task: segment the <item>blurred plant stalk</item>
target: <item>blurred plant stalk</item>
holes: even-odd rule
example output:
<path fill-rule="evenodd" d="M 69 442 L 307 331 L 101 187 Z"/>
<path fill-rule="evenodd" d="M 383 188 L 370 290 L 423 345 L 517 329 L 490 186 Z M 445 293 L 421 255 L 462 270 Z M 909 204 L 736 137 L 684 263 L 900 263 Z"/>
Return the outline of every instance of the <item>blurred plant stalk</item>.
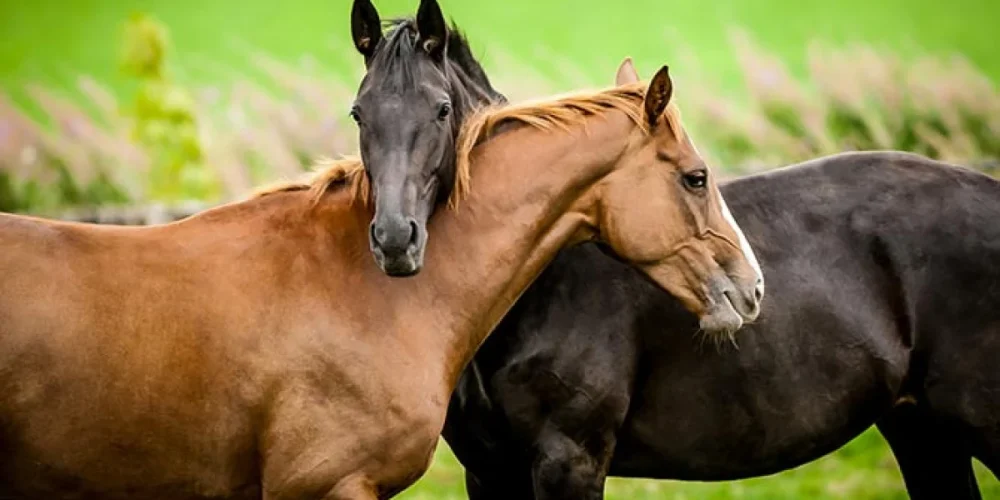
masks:
<path fill-rule="evenodd" d="M 128 112 L 132 121 L 132 137 L 139 143 L 150 159 L 150 167 L 147 173 L 145 198 L 157 201 L 178 201 L 184 199 L 217 199 L 221 193 L 214 171 L 206 165 L 194 102 L 187 90 L 169 79 L 166 65 L 169 43 L 166 27 L 146 14 L 134 14 L 125 25 L 121 67 L 139 83 L 133 106 Z"/>
<path fill-rule="evenodd" d="M 0 210 L 51 213 L 69 207 L 91 207 L 108 204 L 178 204 L 188 199 L 212 204 L 246 196 L 257 183 L 301 176 L 321 158 L 355 153 L 357 131 L 346 115 L 362 71 L 335 74 L 310 56 L 295 62 L 281 61 L 249 48 L 246 56 L 261 76 L 235 75 L 215 61 L 205 64 L 228 85 L 189 89 L 168 78 L 169 37 L 166 28 L 150 16 L 136 14 L 125 25 L 121 65 L 139 84 L 135 95 L 122 99 L 94 80 L 81 75 L 76 90 L 83 99 L 70 99 L 50 89 L 29 85 L 28 94 L 51 119 L 50 127 L 37 123 L 0 94 Z M 961 57 L 931 55 L 905 60 L 892 53 L 859 44 L 835 48 L 816 42 L 808 49 L 808 73 L 802 78 L 793 77 L 784 62 L 760 47 L 746 34 L 736 30 L 731 40 L 748 99 L 716 91 L 712 73 L 698 68 L 694 54 L 671 65 L 677 68 L 677 99 L 704 155 L 728 175 L 764 170 L 837 152 L 870 149 L 896 149 L 910 151 L 1000 175 L 1000 96 L 994 83 Z M 490 47 L 493 81 L 514 101 L 551 95 L 556 86 L 512 55 Z M 350 48 L 335 52 L 331 57 L 357 59 Z M 572 62 L 563 60 L 560 65 L 572 73 Z M 125 109 L 118 102 L 132 101 Z"/>

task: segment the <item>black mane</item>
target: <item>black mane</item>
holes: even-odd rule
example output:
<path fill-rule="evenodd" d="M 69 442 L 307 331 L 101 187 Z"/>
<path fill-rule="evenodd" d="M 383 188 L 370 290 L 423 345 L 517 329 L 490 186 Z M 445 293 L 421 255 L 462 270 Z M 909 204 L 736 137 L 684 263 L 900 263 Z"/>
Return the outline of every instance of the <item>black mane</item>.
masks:
<path fill-rule="evenodd" d="M 387 20 L 382 23 L 386 32 L 375 51 L 371 65 L 385 65 L 386 69 L 396 67 L 389 73 L 399 75 L 402 79 L 399 84 L 406 85 L 413 84 L 417 79 L 414 69 L 415 53 L 420 49 L 417 43 L 418 29 L 415 17 L 403 17 Z M 495 103 L 507 102 L 506 97 L 494 88 L 478 60 L 474 56 L 465 35 L 453 21 L 448 29 L 446 57 L 462 74 L 478 86 Z"/>

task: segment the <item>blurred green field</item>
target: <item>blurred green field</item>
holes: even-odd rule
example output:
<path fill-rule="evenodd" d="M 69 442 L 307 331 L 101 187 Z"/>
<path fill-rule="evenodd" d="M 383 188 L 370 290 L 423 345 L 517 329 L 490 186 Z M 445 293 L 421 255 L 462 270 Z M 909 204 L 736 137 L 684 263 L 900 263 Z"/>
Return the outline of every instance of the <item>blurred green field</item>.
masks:
<path fill-rule="evenodd" d="M 791 63 L 793 71 L 803 72 L 807 41 L 818 39 L 836 43 L 856 41 L 913 54 L 931 52 L 961 52 L 995 80 L 1000 78 L 1000 60 L 995 43 L 996 20 L 1000 18 L 1000 3 L 993 0 L 954 0 L 945 4 L 929 0 L 840 0 L 836 2 L 805 2 L 793 0 L 693 0 L 571 1 L 567 0 L 495 2 L 476 0 L 439 0 L 446 15 L 454 18 L 470 35 L 474 47 L 489 70 L 499 50 L 548 75 L 560 89 L 608 83 L 620 58 L 632 54 L 644 75 L 666 61 L 679 65 L 678 54 L 687 47 L 696 52 L 699 62 L 726 83 L 739 79 L 727 33 L 732 26 L 745 27 L 765 48 Z M 281 2 L 218 0 L 7 0 L 0 3 L 0 87 L 11 91 L 27 81 L 67 86 L 81 71 L 119 88 L 127 84 L 115 67 L 121 23 L 132 10 L 144 10 L 162 19 L 171 28 L 182 77 L 205 84 L 226 78 L 224 70 L 248 71 L 247 48 L 263 49 L 279 58 L 292 59 L 311 53 L 336 70 L 354 70 L 360 65 L 349 38 L 350 0 L 297 0 Z M 418 0 L 376 0 L 383 18 L 415 12 Z M 560 63 L 564 58 L 581 71 L 567 71 Z"/>
<path fill-rule="evenodd" d="M 803 2 L 792 0 L 638 0 L 626 1 L 576 0 L 485 2 L 481 0 L 439 0 L 444 10 L 468 33 L 474 50 L 490 72 L 510 69 L 501 61 L 512 60 L 549 80 L 545 83 L 555 91 L 610 83 L 615 68 L 625 54 L 634 56 L 641 73 L 648 76 L 658 65 L 669 62 L 682 87 L 687 72 L 685 53 L 695 54 L 698 65 L 735 96 L 747 89 L 729 37 L 731 28 L 744 28 L 761 47 L 786 63 L 794 75 L 807 72 L 809 42 L 822 41 L 836 44 L 860 42 L 907 56 L 960 53 L 995 81 L 1000 81 L 1000 51 L 996 51 L 996 24 L 1000 16 L 999 0 L 955 0 L 944 4 L 927 0 L 841 0 L 837 2 Z M 0 90 L 24 103 L 26 84 L 34 83 L 74 90 L 81 74 L 94 77 L 127 103 L 134 83 L 117 69 L 122 23 L 132 11 L 150 12 L 169 26 L 173 50 L 170 63 L 181 83 L 223 86 L 261 71 L 250 58 L 257 51 L 300 66 L 308 59 L 342 77 L 349 88 L 362 63 L 351 45 L 349 31 L 350 0 L 294 0 L 280 3 L 247 0 L 0 0 Z M 906 497 L 896 465 L 880 436 L 871 430 L 841 450 L 813 464 L 767 478 L 713 484 L 612 479 L 607 489 L 610 499 L 901 499 Z M 399 497 L 407 500 L 465 498 L 461 468 L 442 441 L 432 470 L 416 485 Z M 374 0 L 384 18 L 413 13 L 419 0 Z M 1000 482 L 977 464 L 984 499 L 1000 499 Z M 521 75 L 494 75 L 496 81 L 517 82 Z M 249 141 L 255 149 L 270 141 Z M 327 139 L 302 142 L 312 147 Z M 347 105 L 330 112 L 344 115 Z M 760 142 L 759 136 L 748 136 L 747 142 Z M 847 71 L 843 80 L 854 80 Z"/>
<path fill-rule="evenodd" d="M 883 439 L 874 429 L 869 430 L 836 452 L 810 464 L 772 476 L 739 481 L 707 483 L 610 478 L 606 490 L 606 498 L 610 500 L 737 500 L 797 500 L 801 499 L 902 500 L 908 498 L 898 469 Z M 443 440 L 437 451 L 433 467 L 418 483 L 396 498 L 403 500 L 456 500 L 465 498 L 462 469 Z M 984 467 L 976 461 L 976 471 L 984 500 L 1000 500 L 1000 482 Z"/>

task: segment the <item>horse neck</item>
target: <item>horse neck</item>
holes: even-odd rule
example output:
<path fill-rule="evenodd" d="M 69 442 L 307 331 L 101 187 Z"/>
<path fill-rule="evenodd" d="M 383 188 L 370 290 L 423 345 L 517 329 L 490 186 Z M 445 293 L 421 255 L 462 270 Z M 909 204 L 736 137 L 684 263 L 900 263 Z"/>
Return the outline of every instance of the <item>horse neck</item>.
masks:
<path fill-rule="evenodd" d="M 566 132 L 547 132 L 521 127 L 507 132 L 476 148 L 472 189 L 467 199 L 454 211 L 441 211 L 428 223 L 429 239 L 424 270 L 414 278 L 395 281 L 384 290 L 394 307 L 413 312 L 403 334 L 419 340 L 419 347 L 428 357 L 423 366 L 442 366 L 444 387 L 450 393 L 460 373 L 493 328 L 560 249 L 572 243 L 592 236 L 598 182 L 610 173 L 625 150 L 635 124 L 622 112 L 610 111 L 601 116 L 586 119 L 589 123 L 571 126 Z"/>

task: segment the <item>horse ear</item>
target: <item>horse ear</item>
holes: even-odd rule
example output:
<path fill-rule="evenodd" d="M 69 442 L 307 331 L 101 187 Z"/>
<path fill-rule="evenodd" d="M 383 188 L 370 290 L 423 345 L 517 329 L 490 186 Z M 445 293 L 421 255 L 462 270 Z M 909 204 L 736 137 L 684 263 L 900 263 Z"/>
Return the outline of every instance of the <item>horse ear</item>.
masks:
<path fill-rule="evenodd" d="M 639 77 L 632 60 L 631 57 L 626 57 L 620 65 L 617 71 L 615 81 L 616 86 L 620 86 L 639 82 Z"/>
<path fill-rule="evenodd" d="M 652 127 L 657 123 L 659 117 L 663 112 L 670 101 L 672 94 L 672 83 L 669 73 L 668 68 L 665 64 L 655 75 L 651 81 L 645 96 L 644 103 L 645 116 L 648 124 Z"/>
<path fill-rule="evenodd" d="M 446 46 L 448 33 L 444 17 L 440 8 L 436 0 L 421 0 L 416 19 L 417 21 L 418 39 L 421 46 L 425 51 L 435 59 L 439 59 L 443 54 Z"/>
<path fill-rule="evenodd" d="M 351 25 L 352 35 L 355 47 L 364 56 L 366 65 L 374 53 L 377 45 L 381 40 L 382 34 L 381 22 L 377 11 L 370 0 L 354 0 L 351 15 Z"/>

